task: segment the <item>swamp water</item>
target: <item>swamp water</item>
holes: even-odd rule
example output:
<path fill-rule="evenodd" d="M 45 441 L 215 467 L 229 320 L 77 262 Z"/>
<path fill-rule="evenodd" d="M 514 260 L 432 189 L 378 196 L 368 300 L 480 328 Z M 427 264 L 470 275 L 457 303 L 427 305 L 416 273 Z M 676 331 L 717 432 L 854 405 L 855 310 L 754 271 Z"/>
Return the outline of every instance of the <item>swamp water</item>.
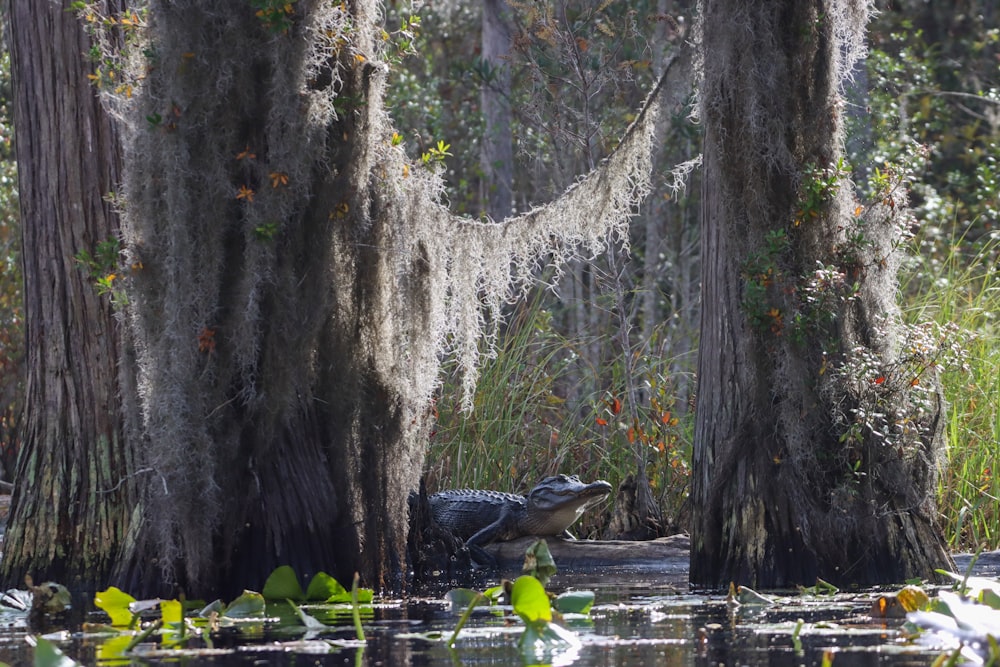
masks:
<path fill-rule="evenodd" d="M 308 631 L 288 604 L 267 603 L 268 621 L 237 622 L 211 633 L 211 649 L 199 638 L 184 648 L 165 648 L 154 636 L 134 648 L 127 658 L 121 657 L 122 637 L 97 632 L 59 631 L 46 635 L 63 653 L 85 665 L 347 665 L 351 666 L 490 665 L 527 665 L 540 664 L 585 666 L 694 665 L 789 665 L 866 665 L 931 665 L 950 646 L 944 638 L 926 634 L 919 643 L 909 638 L 902 618 L 872 618 L 872 607 L 883 593 L 875 591 L 848 594 L 775 596 L 771 604 L 728 602 L 725 596 L 691 594 L 645 572 L 609 576 L 556 574 L 548 588 L 552 591 L 587 588 L 596 594 L 589 615 L 566 617 L 562 624 L 576 634 L 577 644 L 551 646 L 532 655 L 523 654 L 517 643 L 524 626 L 508 607 L 476 607 L 451 649 L 446 643 L 461 617 L 442 596 L 430 595 L 394 601 L 376 600 L 362 620 L 367 643 L 357 647 L 350 610 L 332 614 L 319 607 L 302 607 L 329 627 Z M 24 612 L 0 611 L 0 660 L 12 665 L 49 664 L 63 666 L 59 661 L 40 663 L 26 641 L 27 621 Z M 108 619 L 97 611 L 88 619 L 101 624 Z"/>

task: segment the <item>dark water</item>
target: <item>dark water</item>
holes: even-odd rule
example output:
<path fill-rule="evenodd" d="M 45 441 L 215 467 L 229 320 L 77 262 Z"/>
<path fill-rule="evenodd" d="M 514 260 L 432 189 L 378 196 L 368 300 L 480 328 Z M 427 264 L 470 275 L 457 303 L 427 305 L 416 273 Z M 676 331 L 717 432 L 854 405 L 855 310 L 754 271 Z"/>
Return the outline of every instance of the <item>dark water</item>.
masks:
<path fill-rule="evenodd" d="M 199 640 L 186 650 L 163 649 L 153 641 L 138 646 L 127 659 L 97 662 L 107 637 L 78 632 L 56 635 L 57 645 L 71 657 L 87 665 L 347 665 L 351 666 L 438 665 L 507 665 L 540 664 L 592 666 L 691 665 L 771 665 L 780 666 L 819 665 L 825 651 L 833 651 L 833 665 L 931 665 L 942 653 L 940 648 L 917 646 L 905 638 L 901 620 L 873 620 L 868 614 L 877 592 L 814 598 L 791 595 L 766 608 L 743 605 L 735 609 L 721 596 L 699 595 L 677 589 L 654 578 L 600 578 L 560 582 L 558 575 L 549 588 L 557 591 L 567 586 L 595 590 L 597 600 L 589 618 L 567 618 L 563 624 L 576 632 L 580 646 L 555 649 L 526 659 L 516 646 L 522 625 L 511 613 L 478 609 L 451 650 L 443 640 L 431 641 L 411 634 L 438 631 L 450 635 L 459 618 L 440 597 L 424 597 L 380 603 L 364 625 L 367 643 L 363 648 L 331 644 L 355 638 L 349 617 L 324 618 L 332 626 L 318 633 L 305 633 L 305 628 L 281 623 L 254 624 L 222 629 L 212 635 L 212 650 Z M 14 665 L 31 665 L 33 653 L 25 642 L 26 622 L 22 614 L 0 611 L 0 659 Z M 793 634 L 798 619 L 804 621 L 796 638 Z"/>

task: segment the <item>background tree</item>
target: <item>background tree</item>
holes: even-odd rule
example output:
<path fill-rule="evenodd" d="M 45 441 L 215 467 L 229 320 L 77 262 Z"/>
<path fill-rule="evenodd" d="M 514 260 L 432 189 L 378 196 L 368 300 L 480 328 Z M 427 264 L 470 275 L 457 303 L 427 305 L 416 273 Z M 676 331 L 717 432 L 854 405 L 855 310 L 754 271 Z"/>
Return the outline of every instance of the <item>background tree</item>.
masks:
<path fill-rule="evenodd" d="M 903 327 L 895 301 L 900 239 L 911 223 L 905 216 L 905 174 L 883 173 L 875 191 L 876 200 L 865 208 L 854 200 L 842 148 L 841 79 L 861 53 L 869 3 L 852 0 L 752 3 L 717 0 L 703 3 L 702 48 L 704 67 L 701 108 L 706 129 L 703 201 L 703 312 L 692 486 L 693 509 L 691 579 L 696 585 L 723 586 L 731 581 L 770 588 L 824 579 L 865 584 L 930 576 L 948 561 L 936 523 L 934 495 L 942 445 L 943 408 L 937 376 L 940 336 L 930 327 Z"/>
<path fill-rule="evenodd" d="M 72 585 L 103 580 L 109 573 L 130 520 L 133 497 L 125 480 L 132 471 L 131 451 L 125 446 L 119 396 L 118 370 L 122 344 L 108 300 L 96 292 L 94 279 L 113 280 L 113 266 L 82 266 L 74 258 L 114 239 L 117 222 L 111 205 L 104 198 L 120 177 L 116 129 L 95 97 L 87 77 L 91 70 L 81 56 L 90 46 L 78 19 L 58 3 L 35 3 L 16 0 L 9 5 L 14 90 L 13 95 L 20 196 L 27 359 L 26 411 L 19 435 L 23 446 L 15 477 L 23 482 L 15 487 L 2 564 L 4 580 L 21 586 L 24 574 L 44 575 Z M 111 1 L 101 5 L 110 10 L 118 6 Z"/>
<path fill-rule="evenodd" d="M 464 373 L 466 396 L 474 384 L 480 336 L 495 337 L 503 303 L 532 283 L 537 267 L 603 249 L 610 238 L 622 239 L 633 207 L 648 189 L 650 140 L 656 113 L 642 112 L 614 155 L 557 201 L 494 225 L 454 216 L 440 204 L 441 182 L 435 171 L 450 153 L 443 142 L 426 150 L 423 169 L 409 162 L 382 106 L 394 40 L 386 38 L 376 3 L 201 1 L 151 3 L 107 15 L 100 6 L 82 7 L 83 20 L 93 29 L 93 80 L 122 128 L 123 173 L 112 198 L 123 211 L 117 278 L 104 277 L 105 297 L 117 308 L 134 351 L 135 385 L 120 392 L 128 431 L 125 453 L 135 457 L 135 472 L 104 486 L 135 499 L 133 517 L 112 580 L 141 596 L 174 584 L 193 594 L 259 585 L 277 564 L 290 564 L 305 577 L 321 568 L 347 581 L 356 570 L 374 587 L 398 587 L 407 529 L 406 499 L 421 471 L 441 353 L 452 351 Z M 15 528 L 48 528 L 52 519 L 15 512 Z M 47 572 L 52 562 L 36 553 L 22 562 L 35 573 Z M 38 256 L 71 263 L 62 247 Z M 39 439 L 40 456 L 51 455 L 57 443 Z M 64 497 L 54 497 L 55 512 L 63 512 Z M 99 504 L 86 510 L 97 515 L 109 508 Z M 28 91 L 21 98 L 25 105 L 38 100 Z"/>

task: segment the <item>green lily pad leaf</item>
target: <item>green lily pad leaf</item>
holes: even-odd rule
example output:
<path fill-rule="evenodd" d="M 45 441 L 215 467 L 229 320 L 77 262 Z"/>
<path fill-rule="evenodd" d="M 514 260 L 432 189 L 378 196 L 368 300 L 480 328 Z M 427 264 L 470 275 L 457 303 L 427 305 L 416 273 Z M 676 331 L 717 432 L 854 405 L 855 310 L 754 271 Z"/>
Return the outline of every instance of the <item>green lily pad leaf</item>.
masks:
<path fill-rule="evenodd" d="M 551 607 L 547 593 L 538 579 L 529 575 L 522 575 L 516 579 L 513 585 L 511 596 L 511 603 L 516 614 L 528 625 L 542 621 L 548 623 L 552 618 Z"/>
<path fill-rule="evenodd" d="M 128 626 L 132 624 L 134 616 L 129 606 L 136 602 L 135 598 L 115 587 L 111 587 L 103 591 L 96 593 L 94 601 L 95 605 L 110 616 L 112 626 Z"/>
<path fill-rule="evenodd" d="M 561 613 L 567 613 L 588 614 L 594 602 L 595 596 L 594 591 L 567 591 L 556 597 L 553 604 L 557 611 Z"/>
<path fill-rule="evenodd" d="M 467 608 L 474 602 L 478 602 L 481 596 L 477 591 L 465 588 L 456 588 L 448 591 L 445 595 L 445 599 L 450 603 L 452 613 L 460 613 Z"/>
<path fill-rule="evenodd" d="M 62 651 L 51 642 L 41 637 L 26 636 L 26 640 L 35 648 L 33 663 L 34 667 L 82 667 L 81 664 L 65 655 Z"/>
<path fill-rule="evenodd" d="M 326 601 L 333 602 L 335 598 L 340 598 L 335 601 L 350 601 L 350 592 L 345 589 L 338 581 L 326 573 L 321 571 L 314 575 L 309 584 L 305 596 L 305 600 L 314 601 Z"/>
<path fill-rule="evenodd" d="M 483 596 L 488 600 L 489 600 L 491 605 L 498 604 L 503 596 L 504 594 L 504 587 L 503 584 L 494 586 L 487 589 L 483 592 Z"/>
<path fill-rule="evenodd" d="M 178 624 L 183 621 L 183 605 L 177 600 L 161 600 L 160 605 L 162 622 L 166 625 L 171 623 Z"/>
<path fill-rule="evenodd" d="M 284 565 L 275 569 L 265 582 L 262 593 L 265 600 L 281 600 L 290 599 L 302 602 L 305 598 L 296 574 L 290 566 Z"/>
<path fill-rule="evenodd" d="M 265 610 L 265 599 L 263 595 L 256 592 L 246 590 L 240 596 L 229 604 L 223 615 L 232 618 L 251 618 L 264 616 Z"/>

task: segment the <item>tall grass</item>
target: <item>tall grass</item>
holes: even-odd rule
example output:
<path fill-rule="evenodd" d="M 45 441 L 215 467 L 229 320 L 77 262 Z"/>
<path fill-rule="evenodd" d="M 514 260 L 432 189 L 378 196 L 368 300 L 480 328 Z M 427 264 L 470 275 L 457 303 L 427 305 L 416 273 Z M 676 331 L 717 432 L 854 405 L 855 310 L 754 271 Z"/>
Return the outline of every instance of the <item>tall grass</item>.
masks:
<path fill-rule="evenodd" d="M 995 236 L 973 244 L 961 238 L 953 239 L 944 258 L 926 254 L 908 275 L 903 290 L 907 317 L 912 321 L 929 320 L 944 324 L 953 323 L 970 336 L 964 343 L 967 355 L 967 368 L 948 368 L 942 375 L 946 400 L 949 404 L 946 426 L 948 456 L 939 487 L 939 505 L 948 543 L 955 550 L 1000 549 L 1000 384 L 1000 331 L 1000 273 L 996 264 L 1000 251 L 1000 237 Z"/>
<path fill-rule="evenodd" d="M 682 508 L 687 497 L 692 421 L 685 407 L 674 405 L 671 362 L 642 355 L 636 365 L 641 370 L 642 399 L 640 424 L 627 423 L 629 413 L 618 401 L 625 401 L 622 355 L 609 354 L 610 362 L 586 358 L 582 351 L 589 347 L 559 334 L 541 297 L 514 312 L 495 358 L 483 364 L 471 414 L 460 412 L 453 383 L 446 381 L 439 398 L 437 429 L 431 444 L 426 477 L 429 490 L 461 487 L 484 488 L 524 493 L 545 476 L 558 473 L 577 474 L 585 481 L 604 478 L 616 488 L 636 469 L 633 441 L 641 442 L 653 491 L 668 520 L 664 530 L 680 528 Z M 581 535 L 595 536 L 607 522 L 607 512 L 589 512 L 575 529 Z M 609 334 L 601 346 L 613 352 L 614 341 Z"/>

